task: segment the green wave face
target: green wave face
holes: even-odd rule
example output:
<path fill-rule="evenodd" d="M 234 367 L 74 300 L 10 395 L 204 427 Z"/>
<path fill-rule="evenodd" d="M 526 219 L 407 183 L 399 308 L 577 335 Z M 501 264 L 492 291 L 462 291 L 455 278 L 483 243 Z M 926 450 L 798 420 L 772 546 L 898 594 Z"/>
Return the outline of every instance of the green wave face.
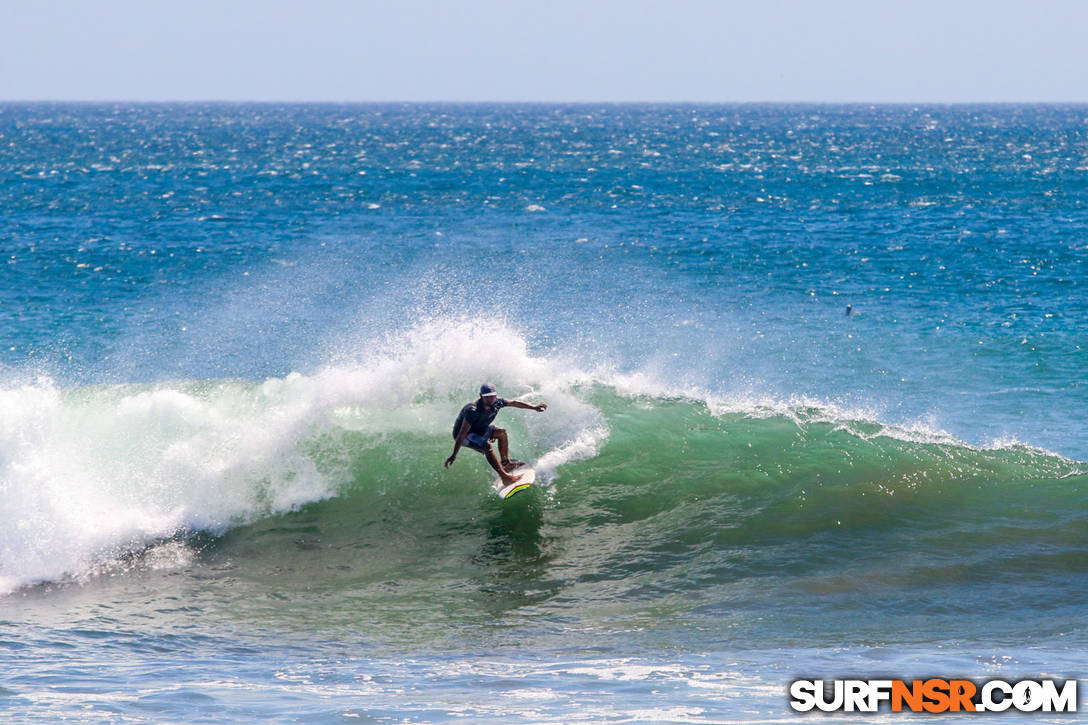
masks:
<path fill-rule="evenodd" d="M 1088 572 L 1083 502 L 1088 478 L 1076 462 L 1017 445 L 983 451 L 931 434 L 907 433 L 869 422 L 834 420 L 818 409 L 713 413 L 705 403 L 674 398 L 622 396 L 606 385 L 577 390 L 576 401 L 597 411 L 594 425 L 606 431 L 593 454 L 557 465 L 543 485 L 503 503 L 490 491 L 491 474 L 481 457 L 466 451 L 451 470 L 441 468 L 451 441 L 408 431 L 377 436 L 335 427 L 305 444 L 320 469 L 342 481 L 338 496 L 234 530 L 204 552 L 208 567 L 232 561 L 239 579 L 294 600 L 294 625 L 336 624 L 421 643 L 472 632 L 506 645 L 503 632 L 576 635 L 585 631 L 633 631 L 681 642 L 694 637 L 775 639 L 779 630 L 805 631 L 804 619 L 814 617 L 813 641 L 878 638 L 891 618 L 902 638 L 939 625 L 961 633 L 965 616 L 983 607 L 996 615 L 1031 605 L 1039 615 L 1040 633 L 1060 626 Z M 546 433 L 519 411 L 504 415 L 517 456 L 547 458 Z M 322 606 L 314 612 L 310 597 L 316 594 Z"/>
<path fill-rule="evenodd" d="M 723 400 L 529 356 L 518 334 L 469 323 L 418 328 L 386 357 L 263 382 L 209 381 L 59 389 L 46 382 L 3 391 L 1 518 L 16 524 L 0 531 L 0 586 L 10 591 L 44 582 L 89 581 L 120 590 L 104 596 L 140 609 L 147 576 L 162 591 L 240 627 L 263 621 L 279 629 L 347 628 L 391 645 L 524 646 L 537 637 L 569 637 L 572 647 L 588 632 L 683 647 L 709 638 L 764 646 L 804 631 L 816 642 L 880 641 L 892 619 L 897 638 L 930 642 L 934 626 L 967 636 L 1021 626 L 1001 614 L 1033 611 L 1032 636 L 1066 636 L 1088 576 L 1084 464 L 1014 443 L 978 449 L 931 430 L 895 428 L 863 415 L 820 404 Z M 480 455 L 464 449 L 451 469 L 442 465 L 452 449 L 449 424 L 472 393 L 465 380 L 492 379 L 507 396 L 549 402 L 545 413 L 509 408 L 496 421 L 509 431 L 513 456 L 534 463 L 539 484 L 506 502 L 493 494 L 493 474 Z M 494 370 L 480 371 L 480 358 L 496 361 Z"/>

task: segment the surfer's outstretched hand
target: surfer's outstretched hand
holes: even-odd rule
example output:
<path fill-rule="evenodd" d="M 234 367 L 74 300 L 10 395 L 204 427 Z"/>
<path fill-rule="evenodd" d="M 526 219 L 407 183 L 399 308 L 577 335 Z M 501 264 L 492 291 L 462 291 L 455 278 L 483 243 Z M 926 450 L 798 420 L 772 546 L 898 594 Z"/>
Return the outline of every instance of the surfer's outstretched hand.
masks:
<path fill-rule="evenodd" d="M 546 403 L 541 403 L 541 404 L 534 406 L 533 407 L 534 410 L 538 412 L 542 412 L 548 408 L 546 407 L 548 407 Z"/>
<path fill-rule="evenodd" d="M 450 457 L 446 459 L 445 464 L 444 464 L 446 468 L 448 468 L 453 464 L 455 460 L 455 456 L 451 455 Z"/>

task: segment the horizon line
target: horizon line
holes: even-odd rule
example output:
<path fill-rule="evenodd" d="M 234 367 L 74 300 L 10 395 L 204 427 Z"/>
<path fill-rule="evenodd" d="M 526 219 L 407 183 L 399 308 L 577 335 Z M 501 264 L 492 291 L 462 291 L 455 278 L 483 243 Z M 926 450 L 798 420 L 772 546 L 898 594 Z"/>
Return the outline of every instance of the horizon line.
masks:
<path fill-rule="evenodd" d="M 1088 105 L 1088 100 L 964 100 L 950 101 L 928 100 L 881 101 L 861 100 L 609 100 L 450 100 L 446 99 L 414 100 L 389 100 L 248 99 L 211 98 L 201 99 L 135 99 L 113 98 L 79 99 L 47 98 L 24 98 L 20 99 L 0 99 L 0 104 L 177 104 L 271 104 L 294 105 L 590 105 L 679 105 L 690 106 L 739 105 L 796 105 L 829 106 L 834 105 L 899 106 L 1034 105 Z"/>

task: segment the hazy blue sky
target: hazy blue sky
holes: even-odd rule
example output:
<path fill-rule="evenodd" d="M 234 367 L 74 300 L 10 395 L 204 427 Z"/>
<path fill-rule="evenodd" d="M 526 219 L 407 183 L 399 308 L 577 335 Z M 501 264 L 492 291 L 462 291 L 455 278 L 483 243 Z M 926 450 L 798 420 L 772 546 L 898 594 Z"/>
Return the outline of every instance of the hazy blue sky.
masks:
<path fill-rule="evenodd" d="M 456 2 L 312 0 L 97 0 L 0 0 L 0 100 L 303 100 L 326 101 L 422 100 L 501 101 L 1088 101 L 1088 1 L 824 0 L 752 0 L 748 2 L 605 0 L 460 0 Z"/>

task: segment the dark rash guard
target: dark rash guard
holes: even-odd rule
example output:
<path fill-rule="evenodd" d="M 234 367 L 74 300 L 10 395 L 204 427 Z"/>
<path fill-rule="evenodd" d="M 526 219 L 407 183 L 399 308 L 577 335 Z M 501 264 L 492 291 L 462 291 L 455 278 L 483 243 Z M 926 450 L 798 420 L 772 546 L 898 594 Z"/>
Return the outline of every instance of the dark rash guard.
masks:
<path fill-rule="evenodd" d="M 455 440 L 459 433 L 464 421 L 468 420 L 470 424 L 470 433 L 482 436 L 486 435 L 499 410 L 509 404 L 505 398 L 497 398 L 490 408 L 485 410 L 482 406 L 478 406 L 479 401 L 465 405 L 460 412 L 455 422 L 452 433 Z"/>

